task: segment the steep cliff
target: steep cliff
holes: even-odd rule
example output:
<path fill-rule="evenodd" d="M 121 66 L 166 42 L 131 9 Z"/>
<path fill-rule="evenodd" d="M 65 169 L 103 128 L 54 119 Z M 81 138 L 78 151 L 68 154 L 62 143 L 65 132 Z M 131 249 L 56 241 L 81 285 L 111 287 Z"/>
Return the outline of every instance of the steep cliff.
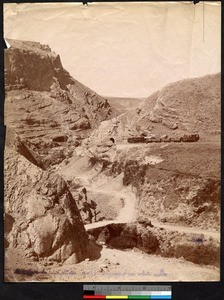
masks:
<path fill-rule="evenodd" d="M 62 66 L 59 55 L 55 54 L 47 45 L 42 45 L 36 42 L 30 42 L 7 39 L 11 47 L 5 51 L 5 88 L 6 92 L 5 107 L 5 122 L 6 126 L 12 127 L 20 137 L 22 141 L 29 143 L 30 148 L 39 155 L 45 168 L 58 163 L 65 159 L 68 155 L 68 153 L 72 153 L 79 142 L 77 141 L 78 133 L 85 136 L 88 131 L 98 126 L 102 120 L 106 120 L 115 114 L 115 109 L 112 109 L 107 100 L 100 96 L 71 77 L 69 74 Z"/>
<path fill-rule="evenodd" d="M 22 251 L 24 255 L 34 260 L 38 260 L 42 258 L 49 258 L 58 262 L 67 260 L 71 255 L 75 256 L 77 262 L 82 260 L 88 256 L 89 242 L 78 209 L 74 200 L 64 179 L 58 175 L 44 171 L 30 162 L 22 155 L 17 152 L 11 147 L 7 146 L 5 152 L 5 175 L 4 179 L 5 203 L 5 230 L 6 246 L 14 250 Z"/>

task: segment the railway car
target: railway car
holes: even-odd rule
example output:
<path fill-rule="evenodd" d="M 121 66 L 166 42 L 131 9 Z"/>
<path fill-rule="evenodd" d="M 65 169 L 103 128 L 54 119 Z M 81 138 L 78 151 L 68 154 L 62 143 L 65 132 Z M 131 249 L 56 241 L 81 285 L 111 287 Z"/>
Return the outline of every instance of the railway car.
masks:
<path fill-rule="evenodd" d="M 199 135 L 197 134 L 185 134 L 181 137 L 172 137 L 170 138 L 166 136 L 167 137 L 160 137 L 162 138 L 154 137 L 147 137 L 143 136 L 137 137 L 131 137 L 126 140 L 130 143 L 151 143 L 168 142 L 166 143 L 173 142 L 197 142 L 199 139 Z"/>

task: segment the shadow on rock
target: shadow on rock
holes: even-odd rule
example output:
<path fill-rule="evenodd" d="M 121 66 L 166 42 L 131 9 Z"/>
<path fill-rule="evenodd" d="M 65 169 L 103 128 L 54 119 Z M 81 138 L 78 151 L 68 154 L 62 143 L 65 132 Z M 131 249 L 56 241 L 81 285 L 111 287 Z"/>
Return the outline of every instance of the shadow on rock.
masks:
<path fill-rule="evenodd" d="M 101 256 L 101 251 L 103 247 L 95 242 L 95 241 L 90 239 L 89 244 L 89 260 L 91 261 L 98 260 Z"/>

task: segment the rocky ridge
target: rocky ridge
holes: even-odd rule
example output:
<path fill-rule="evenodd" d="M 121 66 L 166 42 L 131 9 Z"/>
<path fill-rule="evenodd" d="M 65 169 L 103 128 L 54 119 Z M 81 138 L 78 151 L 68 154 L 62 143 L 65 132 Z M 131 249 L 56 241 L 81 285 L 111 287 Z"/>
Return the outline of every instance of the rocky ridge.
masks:
<path fill-rule="evenodd" d="M 187 130 L 187 131 L 211 133 L 220 133 L 221 119 L 221 73 L 208 75 L 202 77 L 182 80 L 168 85 L 159 91 L 154 108 L 150 113 L 150 121 L 156 123 L 160 123 L 171 129 Z M 142 107 L 144 110 L 144 103 Z"/>
<path fill-rule="evenodd" d="M 112 109 L 108 101 L 80 83 L 71 77 L 69 73 L 63 68 L 59 55 L 52 52 L 49 46 L 34 42 L 22 41 L 7 39 L 11 47 L 5 51 L 5 88 L 6 92 L 5 105 L 5 123 L 8 127 L 12 127 L 24 142 L 28 144 L 40 159 L 45 168 L 59 163 L 71 154 L 76 146 L 80 143 L 79 137 L 85 137 L 86 133 L 99 125 L 101 121 L 110 118 L 116 114 L 116 109 Z"/>
<path fill-rule="evenodd" d="M 172 136 L 195 132 L 200 134 L 200 136 L 219 135 L 221 126 L 221 75 L 219 73 L 196 78 L 186 79 L 169 84 L 140 103 L 140 105 L 121 114 L 117 119 L 119 121 L 116 132 L 113 130 L 113 136 L 120 140 L 125 140 L 129 137 L 134 136 L 138 136 L 143 133 L 148 134 L 155 134 L 162 135 L 167 134 Z M 93 133 L 93 139 L 100 138 L 100 135 L 105 135 L 112 131 L 113 125 L 112 121 L 105 121 Z"/>
<path fill-rule="evenodd" d="M 75 200 L 70 192 L 67 182 L 52 170 L 52 166 L 60 164 L 64 160 L 72 156 L 75 149 L 88 131 L 97 126 L 101 121 L 110 117 L 114 112 L 107 101 L 71 77 L 67 71 L 63 69 L 59 56 L 53 52 L 48 46 L 33 42 L 19 41 L 8 39 L 10 46 L 5 52 L 5 88 L 6 92 L 5 109 L 6 138 L 4 168 L 5 172 L 4 182 L 5 196 L 5 244 L 7 248 L 21 251 L 23 255 L 37 261 L 44 259 L 62 262 L 70 259 L 74 264 L 92 255 L 89 250 L 91 242 L 88 238 L 78 209 Z"/>
<path fill-rule="evenodd" d="M 6 266 L 10 267 L 11 251 L 20 249 L 29 261 L 37 261 L 38 268 L 53 261 L 65 266 L 87 259 L 83 263 L 100 258 L 102 249 L 99 236 L 104 229 L 113 237 L 107 244 L 115 249 L 138 251 L 169 257 L 181 257 L 198 264 L 211 264 L 217 266 L 219 261 L 219 243 L 218 236 L 220 221 L 220 185 L 219 162 L 220 149 L 219 145 L 210 143 L 143 145 L 129 148 L 130 145 L 113 145 L 111 152 L 111 144 L 101 143 L 105 138 L 107 143 L 111 134 L 117 140 L 145 132 L 162 133 L 195 131 L 207 134 L 219 133 L 220 121 L 217 117 L 220 107 L 219 74 L 196 79 L 191 87 L 191 79 L 172 84 L 157 92 L 147 99 L 138 107 L 119 116 L 118 128 L 110 134 L 113 124 L 110 119 L 116 112 L 107 101 L 76 81 L 63 69 L 59 57 L 51 51 L 49 47 L 38 43 L 9 40 L 11 48 L 6 51 L 6 114 L 7 135 L 5 155 L 5 240 L 6 252 L 10 254 Z M 121 210 L 137 199 L 135 210 L 138 219 L 123 222 L 132 224 L 115 224 L 86 231 L 76 204 L 76 197 L 82 187 L 87 185 L 88 196 L 97 203 L 103 222 L 113 222 Z M 192 233 L 196 229 L 214 233 L 215 239 Z M 185 234 L 181 231 L 169 230 L 170 224 L 177 228 L 185 225 L 184 232 L 190 229 L 190 233 Z M 89 147 L 81 140 L 95 128 L 94 132 L 88 141 Z M 116 196 L 107 186 L 118 189 Z M 127 192 L 129 187 L 134 196 L 133 200 Z M 103 187 L 104 180 L 109 183 Z M 92 160 L 91 151 L 95 154 Z"/>

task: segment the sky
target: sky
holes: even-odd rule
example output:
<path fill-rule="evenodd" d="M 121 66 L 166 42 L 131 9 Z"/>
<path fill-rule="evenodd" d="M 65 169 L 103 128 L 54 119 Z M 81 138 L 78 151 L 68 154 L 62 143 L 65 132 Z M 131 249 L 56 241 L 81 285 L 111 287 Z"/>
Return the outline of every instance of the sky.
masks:
<path fill-rule="evenodd" d="M 80 3 L 8 3 L 4 4 L 4 37 L 9 38 L 34 41 L 49 45 L 53 51 L 60 55 L 63 66 L 76 79 L 103 96 L 142 98 L 148 97 L 154 92 L 169 83 L 184 79 L 220 72 L 221 68 L 221 2 L 206 2 L 195 5 L 191 2 L 148 2 L 138 3 L 134 2 L 118 3 L 90 3 L 89 6 L 84 6 Z"/>

